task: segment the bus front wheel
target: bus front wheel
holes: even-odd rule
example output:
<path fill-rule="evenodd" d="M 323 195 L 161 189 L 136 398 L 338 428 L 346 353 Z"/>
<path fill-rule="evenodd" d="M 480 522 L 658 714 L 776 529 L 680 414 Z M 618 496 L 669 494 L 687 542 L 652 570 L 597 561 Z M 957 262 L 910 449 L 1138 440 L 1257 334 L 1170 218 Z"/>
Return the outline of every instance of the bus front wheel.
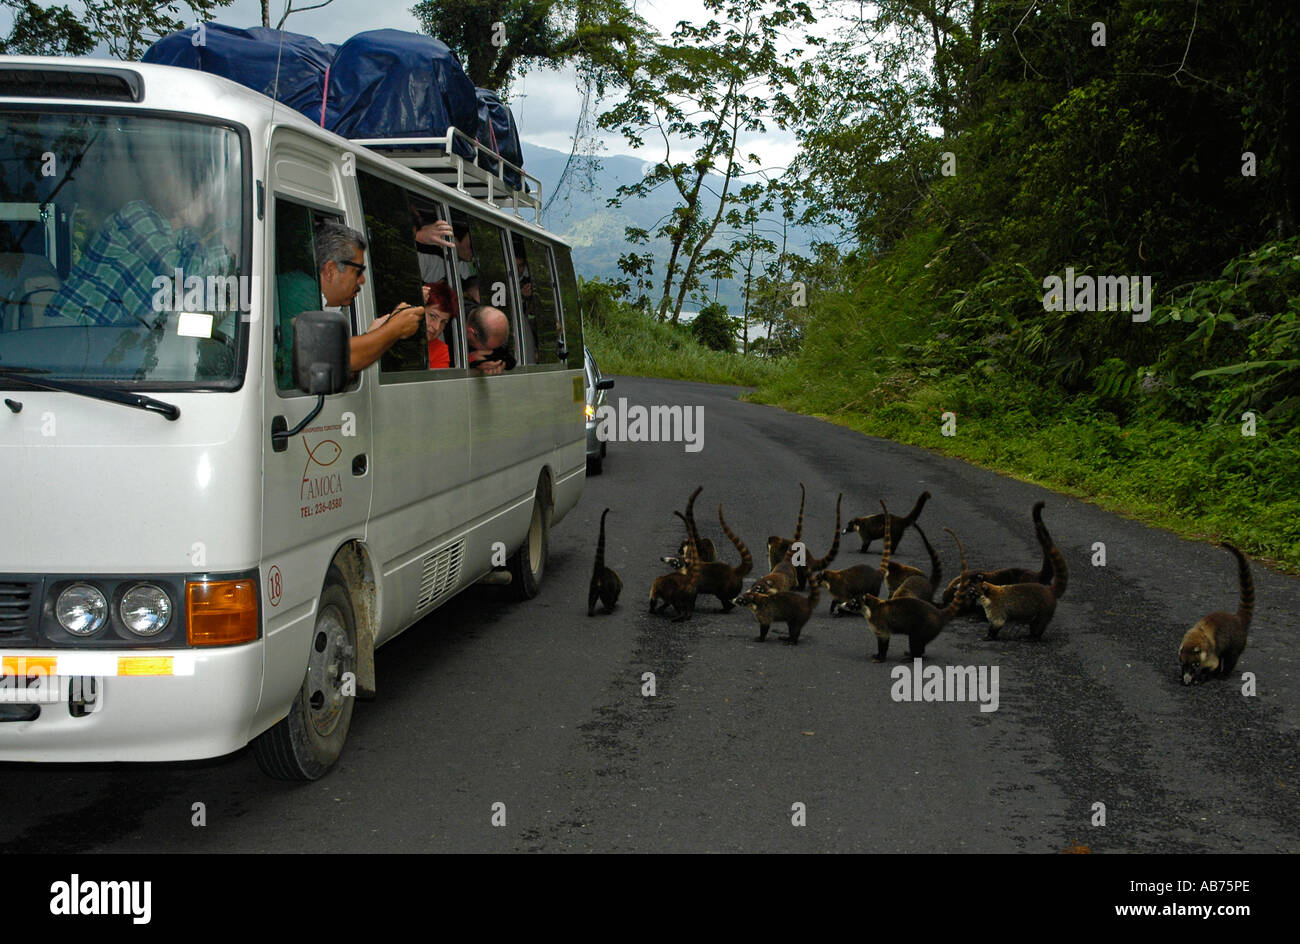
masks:
<path fill-rule="evenodd" d="M 306 676 L 287 716 L 253 741 L 252 749 L 258 764 L 267 775 L 281 780 L 312 781 L 324 776 L 339 758 L 346 738 L 355 701 L 357 636 L 353 609 L 341 572 L 331 567 L 321 596 L 309 652 Z"/>

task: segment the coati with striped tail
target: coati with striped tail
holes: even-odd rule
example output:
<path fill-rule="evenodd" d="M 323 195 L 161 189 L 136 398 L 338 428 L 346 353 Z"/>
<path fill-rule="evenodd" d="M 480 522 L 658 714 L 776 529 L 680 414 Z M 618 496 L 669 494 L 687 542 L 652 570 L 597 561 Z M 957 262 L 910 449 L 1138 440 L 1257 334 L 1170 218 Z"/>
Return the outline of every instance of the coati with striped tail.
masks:
<path fill-rule="evenodd" d="M 781 561 L 785 559 L 793 544 L 800 540 L 802 532 L 806 494 L 804 484 L 800 482 L 801 498 L 794 536 L 790 540 L 773 535 L 768 537 L 767 544 L 769 570 L 774 570 Z"/>
<path fill-rule="evenodd" d="M 1238 548 L 1226 541 L 1217 545 L 1230 552 L 1237 558 L 1239 574 L 1240 596 L 1238 611 L 1234 614 L 1223 611 L 1213 612 L 1203 618 L 1185 634 L 1180 645 L 1179 656 L 1183 686 L 1212 677 L 1224 677 L 1233 670 L 1247 643 L 1247 632 L 1253 613 L 1255 598 L 1253 581 L 1246 558 Z"/>
<path fill-rule="evenodd" d="M 864 553 L 868 551 L 871 543 L 884 536 L 887 516 L 883 514 L 878 514 L 851 519 L 843 530 L 844 535 L 853 532 L 858 534 L 862 543 L 860 551 Z M 932 497 L 928 489 L 919 496 L 913 508 L 905 518 L 892 518 L 891 529 L 891 541 L 896 552 L 906 529 L 917 521 L 925 503 Z"/>
<path fill-rule="evenodd" d="M 1063 596 L 1068 584 L 1068 571 L 1065 560 L 1051 538 L 1040 514 L 1035 525 L 1040 542 L 1048 549 L 1054 577 L 1049 586 L 1034 582 L 1022 582 L 1003 585 L 995 585 L 987 578 L 973 578 L 969 584 L 971 593 L 977 598 L 989 621 L 988 640 L 994 640 L 1003 626 L 1010 621 L 1029 623 L 1029 637 L 1036 640 L 1041 637 L 1054 613 L 1057 601 Z"/>
<path fill-rule="evenodd" d="M 1033 506 L 1032 517 L 1043 554 L 1041 568 L 1037 572 L 1022 568 L 1011 567 L 992 571 L 969 571 L 961 541 L 957 541 L 961 558 L 961 573 L 951 581 L 945 590 L 942 599 L 944 606 L 950 602 L 960 584 L 978 579 L 1001 586 L 1018 583 L 1033 583 L 1048 584 L 1052 583 L 1053 573 L 1049 545 L 1043 541 L 1037 527 L 1042 523 L 1042 513 L 1045 503 L 1040 501 Z M 982 619 L 985 615 L 972 594 L 962 611 L 964 615 L 977 615 Z"/>
<path fill-rule="evenodd" d="M 773 622 L 784 622 L 787 627 L 786 644 L 797 645 L 803 627 L 811 617 L 820 595 L 820 589 L 813 585 L 808 596 L 788 590 L 768 593 L 755 593 L 753 589 L 736 597 L 733 603 L 750 609 L 759 625 L 759 635 L 757 641 L 764 642 Z"/>
<path fill-rule="evenodd" d="M 605 508 L 601 515 L 599 535 L 593 572 L 590 584 L 588 600 L 588 617 L 593 616 L 597 600 L 602 604 L 605 614 L 613 611 L 622 589 L 622 580 L 616 572 L 605 565 L 606 534 L 605 519 L 611 509 Z"/>
<path fill-rule="evenodd" d="M 919 658 L 924 656 L 925 648 L 956 614 L 964 595 L 964 590 L 943 610 L 924 600 L 910 596 L 899 596 L 883 600 L 871 594 L 861 594 L 844 607 L 856 610 L 860 610 L 877 638 L 877 652 L 873 659 L 876 663 L 885 662 L 891 637 L 898 635 L 906 635 L 910 644 L 904 658 Z M 887 557 L 891 548 L 890 530 L 885 530 L 883 555 Z"/>
<path fill-rule="evenodd" d="M 854 598 L 867 594 L 877 594 L 881 585 L 882 575 L 880 569 L 864 565 L 856 565 L 849 568 L 840 570 L 823 570 L 813 575 L 809 582 L 811 588 L 825 587 L 831 596 L 830 616 L 837 617 L 842 615 L 841 605 Z"/>
<path fill-rule="evenodd" d="M 902 596 L 913 596 L 931 603 L 935 589 L 941 578 L 941 566 L 940 559 L 918 524 L 913 526 L 921 538 L 931 560 L 931 571 L 928 577 L 915 569 L 891 561 L 887 584 L 890 590 L 890 598 Z M 903 578 L 895 583 L 895 573 Z"/>
<path fill-rule="evenodd" d="M 737 568 L 720 561 L 704 562 L 693 559 L 688 560 L 687 572 L 692 576 L 694 593 L 716 596 L 722 604 L 723 612 L 729 612 L 734 606 L 732 601 L 742 590 L 744 576 L 750 572 L 753 563 L 751 554 L 739 537 L 725 523 L 720 502 L 718 509 L 720 525 L 741 556 L 741 563 Z M 693 513 L 694 500 L 703 489 L 700 485 L 689 498 L 685 518 L 692 547 L 698 546 L 698 532 Z"/>
<path fill-rule="evenodd" d="M 804 563 L 796 563 L 793 558 L 794 547 L 798 537 L 789 542 L 779 538 L 769 538 L 769 556 L 778 547 L 784 547 L 782 560 L 787 561 L 793 566 L 796 576 L 796 585 L 799 590 L 804 590 L 807 585 L 808 575 L 812 572 L 824 569 L 835 559 L 839 549 L 842 496 L 841 492 L 837 497 L 836 516 L 832 544 L 826 555 L 820 558 L 808 558 L 806 545 L 804 545 Z M 800 521 L 796 536 L 802 528 L 802 506 Z M 773 563 L 772 568 L 776 570 L 777 565 Z M 781 543 L 774 545 L 773 540 Z"/>
<path fill-rule="evenodd" d="M 649 603 L 649 613 L 665 611 L 669 605 L 678 613 L 673 622 L 686 621 L 693 613 L 696 595 L 693 585 L 693 579 L 688 562 L 694 559 L 694 548 L 689 524 L 687 524 L 688 539 L 686 551 L 678 569 L 658 577 L 653 582 Z M 672 512 L 686 523 L 685 517 L 678 511 Z M 664 605 L 657 610 L 656 602 L 662 600 Z"/>

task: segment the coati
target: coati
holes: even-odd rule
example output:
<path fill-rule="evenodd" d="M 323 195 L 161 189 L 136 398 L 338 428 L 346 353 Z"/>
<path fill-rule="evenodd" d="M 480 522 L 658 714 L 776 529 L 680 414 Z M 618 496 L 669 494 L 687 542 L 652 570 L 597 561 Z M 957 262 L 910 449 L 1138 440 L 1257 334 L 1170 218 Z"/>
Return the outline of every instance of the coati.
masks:
<path fill-rule="evenodd" d="M 1012 567 L 991 571 L 968 571 L 964 550 L 958 540 L 959 552 L 962 558 L 961 573 L 951 581 L 945 590 L 942 599 L 944 606 L 950 602 L 959 584 L 964 581 L 968 583 L 977 579 L 998 585 L 1021 583 L 1031 583 L 1050 584 L 1053 576 L 1051 557 L 1047 546 L 1037 528 L 1042 522 L 1042 513 L 1045 503 L 1039 500 L 1033 507 L 1032 516 L 1043 554 L 1041 568 L 1037 572 L 1021 568 Z M 979 615 L 983 619 L 983 611 L 972 594 L 962 612 Z"/>
<path fill-rule="evenodd" d="M 907 595 L 883 600 L 871 594 L 861 594 L 844 607 L 861 611 L 877 640 L 877 652 L 872 661 L 879 663 L 885 661 L 891 637 L 895 635 L 907 635 L 910 649 L 905 653 L 905 658 L 918 658 L 923 656 L 927 644 L 933 640 L 956 614 L 964 595 L 964 590 L 943 610 L 924 600 Z M 880 572 L 883 576 L 886 570 L 884 563 L 891 552 L 891 528 L 884 531 L 884 547 Z"/>
<path fill-rule="evenodd" d="M 830 616 L 835 617 L 842 615 L 841 605 L 847 601 L 865 594 L 876 594 L 879 590 L 882 577 L 879 569 L 864 565 L 857 565 L 843 570 L 823 570 L 813 575 L 808 583 L 811 588 L 825 587 L 831 596 Z"/>
<path fill-rule="evenodd" d="M 1255 600 L 1253 581 L 1245 555 L 1231 543 L 1223 542 L 1218 546 L 1229 551 L 1237 558 L 1239 574 L 1240 594 L 1239 606 L 1236 614 L 1220 611 L 1213 612 L 1203 618 L 1185 634 L 1180 645 L 1179 658 L 1184 686 L 1209 677 L 1223 677 L 1232 671 L 1247 643 L 1247 632 L 1252 617 Z"/>
<path fill-rule="evenodd" d="M 801 498 L 794 536 L 791 540 L 772 535 L 767 540 L 769 570 L 774 570 L 779 562 L 785 558 L 792 545 L 801 539 L 806 494 L 804 484 L 800 482 Z"/>
<path fill-rule="evenodd" d="M 610 613 L 614 609 L 622 588 L 622 580 L 616 572 L 605 565 L 606 532 L 605 527 L 605 518 L 611 509 L 607 508 L 602 512 L 594 567 L 589 590 L 588 603 L 588 617 L 593 616 L 595 606 L 598 600 L 602 604 L 605 613 Z"/>
<path fill-rule="evenodd" d="M 772 622 L 784 622 L 787 627 L 786 644 L 797 644 L 803 627 L 811 617 L 820 595 L 820 588 L 813 586 L 808 596 L 793 591 L 782 591 L 770 593 L 755 593 L 752 589 L 735 598 L 734 603 L 750 609 L 759 625 L 758 642 L 765 641 Z"/>
<path fill-rule="evenodd" d="M 693 548 L 698 546 L 698 532 L 693 513 L 694 500 L 703 489 L 700 485 L 689 498 L 685 518 L 692 547 L 692 557 L 688 559 L 687 573 L 691 576 L 693 593 L 716 596 L 722 604 L 722 612 L 728 612 L 734 607 L 733 600 L 743 589 L 743 578 L 752 568 L 752 557 L 746 546 L 728 526 L 723 515 L 721 502 L 718 507 L 719 521 L 724 532 L 741 556 L 741 563 L 737 568 L 720 561 L 702 562 L 693 558 Z"/>
<path fill-rule="evenodd" d="M 862 543 L 860 551 L 864 553 L 868 551 L 871 543 L 883 537 L 886 517 L 882 514 L 861 517 L 852 519 L 843 530 L 844 534 L 853 532 L 858 534 Z M 906 529 L 917 520 L 926 502 L 930 499 L 931 495 L 928 489 L 920 495 L 910 513 L 903 519 L 893 518 L 891 540 L 896 551 Z"/>
<path fill-rule="evenodd" d="M 682 559 L 673 572 L 659 576 L 653 582 L 649 603 L 649 612 L 653 614 L 671 607 L 678 613 L 673 622 L 685 621 L 692 616 L 696 596 L 689 564 L 694 555 L 691 538 L 691 529 L 687 523 L 688 538 L 686 550 Z M 675 511 L 673 513 L 686 522 L 681 512 Z M 656 609 L 656 601 L 663 601 L 663 607 Z"/>
<path fill-rule="evenodd" d="M 931 571 L 928 577 L 913 568 L 891 561 L 887 584 L 890 591 L 890 598 L 901 596 L 913 596 L 931 603 L 935 589 L 941 578 L 941 566 L 940 559 L 918 524 L 913 526 L 920 536 L 931 560 Z M 895 583 L 895 573 L 903 578 Z"/>
<path fill-rule="evenodd" d="M 806 588 L 809 573 L 826 568 L 835 558 L 839 550 L 842 492 L 837 496 L 836 517 L 832 544 L 827 554 L 820 558 L 808 558 L 806 545 L 804 546 L 804 563 L 795 563 L 792 557 L 795 543 L 799 540 L 798 535 L 802 525 L 802 506 L 799 527 L 796 531 L 796 537 L 792 542 L 779 538 L 769 538 L 769 556 L 775 549 L 784 547 L 782 560 L 788 560 L 793 567 L 796 575 L 796 586 L 800 591 Z M 772 564 L 772 570 L 776 570 L 776 564 Z"/>
<path fill-rule="evenodd" d="M 774 593 L 794 589 L 798 583 L 798 577 L 796 569 L 792 563 L 794 551 L 792 547 L 787 549 L 784 557 L 774 565 L 767 575 L 760 578 L 753 584 L 748 592 L 758 594 Z"/>
<path fill-rule="evenodd" d="M 1053 574 L 1052 583 L 1048 586 L 1035 582 L 1022 582 L 1003 585 L 995 585 L 987 578 L 973 578 L 969 585 L 971 592 L 979 601 L 990 624 L 986 639 L 994 640 L 1003 626 L 1010 621 L 1029 623 L 1031 639 L 1040 639 L 1054 613 L 1057 601 L 1064 595 L 1068 582 L 1068 572 L 1064 558 L 1052 540 L 1040 514 L 1035 527 L 1039 539 L 1050 555 Z"/>

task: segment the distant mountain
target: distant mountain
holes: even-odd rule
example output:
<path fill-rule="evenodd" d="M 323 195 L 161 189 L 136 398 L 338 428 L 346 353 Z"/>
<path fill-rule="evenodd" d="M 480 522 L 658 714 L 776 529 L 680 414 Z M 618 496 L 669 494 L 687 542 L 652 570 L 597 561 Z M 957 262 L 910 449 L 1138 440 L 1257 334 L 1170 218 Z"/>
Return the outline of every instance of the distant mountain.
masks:
<path fill-rule="evenodd" d="M 625 228 L 632 225 L 651 230 L 677 205 L 676 192 L 667 184 L 643 199 L 628 198 L 620 209 L 606 205 L 619 186 L 640 180 L 648 163 L 628 156 L 602 156 L 598 172 L 589 181 L 574 173 L 542 218 L 547 228 L 574 244 L 574 264 L 580 276 L 616 280 L 623 277 L 616 263 L 620 255 L 631 250 L 625 236 Z M 523 143 L 524 169 L 543 183 L 543 202 L 550 201 L 569 157 L 567 153 Z M 734 316 L 743 310 L 743 274 L 740 280 L 722 280 L 717 299 L 728 306 Z M 791 229 L 789 250 L 800 253 L 808 253 L 812 234 L 800 228 Z M 656 251 L 655 276 L 661 279 L 668 254 L 666 241 L 660 240 L 650 243 Z M 769 237 L 780 243 L 780 216 L 773 213 L 765 222 Z M 725 247 L 731 236 L 720 228 L 710 247 Z M 722 178 L 713 177 L 714 191 L 721 190 Z M 698 304 L 689 300 L 685 308 L 693 311 Z M 705 209 L 713 211 L 717 203 L 711 200 Z"/>

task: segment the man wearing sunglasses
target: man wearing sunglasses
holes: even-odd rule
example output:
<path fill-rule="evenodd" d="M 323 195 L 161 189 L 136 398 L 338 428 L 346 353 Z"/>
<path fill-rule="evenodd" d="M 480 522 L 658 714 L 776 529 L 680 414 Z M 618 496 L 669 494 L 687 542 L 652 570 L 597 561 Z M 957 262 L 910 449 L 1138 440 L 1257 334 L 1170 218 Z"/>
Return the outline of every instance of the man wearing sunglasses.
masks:
<path fill-rule="evenodd" d="M 316 257 L 320 265 L 320 289 L 326 307 L 343 307 L 352 303 L 365 281 L 364 255 L 366 240 L 360 233 L 342 224 L 331 221 L 320 225 L 316 238 Z M 350 348 L 350 370 L 355 373 L 375 362 L 398 341 L 411 336 L 418 330 L 425 313 L 424 307 L 398 304 L 393 311 L 377 319 L 365 333 L 352 337 Z"/>

